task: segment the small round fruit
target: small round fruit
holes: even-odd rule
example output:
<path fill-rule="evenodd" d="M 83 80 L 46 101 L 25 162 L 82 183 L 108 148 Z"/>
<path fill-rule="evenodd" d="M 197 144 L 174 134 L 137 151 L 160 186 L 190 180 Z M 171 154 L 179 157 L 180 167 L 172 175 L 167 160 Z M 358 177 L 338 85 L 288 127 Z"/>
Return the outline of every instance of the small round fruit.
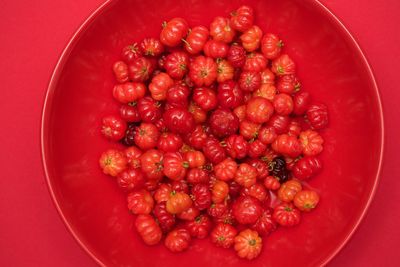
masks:
<path fill-rule="evenodd" d="M 134 137 L 134 141 L 137 146 L 141 149 L 143 150 L 147 150 L 153 148 L 157 146 L 158 139 L 160 134 L 159 133 L 157 128 L 154 124 L 148 123 L 142 123 L 136 130 L 136 134 Z"/>
<path fill-rule="evenodd" d="M 139 82 L 126 82 L 126 83 L 115 85 L 113 89 L 113 97 L 118 101 L 121 103 L 126 104 L 137 100 L 143 98 L 147 90 L 144 84 Z"/>
<path fill-rule="evenodd" d="M 117 141 L 121 140 L 124 136 L 127 128 L 126 123 L 120 118 L 116 116 L 110 115 L 111 116 L 104 117 L 102 120 L 102 124 L 101 133 L 108 139 L 113 141 Z"/>
<path fill-rule="evenodd" d="M 134 190 L 137 190 L 143 187 L 145 182 L 145 178 L 141 170 L 139 169 L 128 169 L 118 175 L 117 180 L 117 182 L 120 188 L 125 192 L 130 192 Z"/>
<path fill-rule="evenodd" d="M 253 97 L 247 102 L 246 109 L 246 118 L 255 123 L 261 124 L 267 122 L 270 118 L 274 111 L 274 108 L 270 101 L 262 97 Z"/>
<path fill-rule="evenodd" d="M 231 27 L 229 23 L 229 19 L 221 17 L 216 17 L 212 22 L 210 25 L 210 34 L 214 40 L 221 41 L 227 43 L 231 43 L 235 35 L 235 31 Z"/>
<path fill-rule="evenodd" d="M 192 114 L 185 109 L 179 107 L 175 107 L 167 110 L 163 115 L 163 117 L 165 124 L 170 131 L 175 133 L 182 134 L 187 134 L 193 131 L 195 127 L 195 122 L 193 118 Z"/>
<path fill-rule="evenodd" d="M 274 208 L 273 217 L 274 220 L 280 225 L 289 227 L 294 226 L 300 223 L 301 215 L 300 211 L 291 203 L 287 203 L 283 202 Z"/>
<path fill-rule="evenodd" d="M 239 120 L 235 114 L 229 110 L 227 109 L 217 109 L 211 113 L 209 120 L 209 124 L 212 132 L 216 136 L 221 138 L 233 134 L 238 130 L 239 126 Z"/>
<path fill-rule="evenodd" d="M 116 176 L 123 172 L 127 167 L 127 159 L 124 153 L 121 151 L 113 149 L 110 149 L 101 154 L 99 161 L 100 166 L 105 174 L 112 176 Z"/>
<path fill-rule="evenodd" d="M 199 56 L 198 56 L 191 62 L 190 67 L 189 76 L 196 86 L 200 87 L 203 86 L 209 86 L 216 80 L 217 76 L 217 65 L 213 59 L 209 57 Z"/>
<path fill-rule="evenodd" d="M 313 129 L 315 129 L 319 130 L 325 128 L 328 124 L 329 123 L 328 112 L 327 106 L 323 104 L 314 104 L 309 107 L 306 113 L 308 119 Z"/>
<path fill-rule="evenodd" d="M 282 184 L 278 191 L 278 197 L 281 201 L 286 202 L 291 202 L 294 198 L 296 194 L 302 190 L 302 187 L 299 181 L 292 179 L 294 180 L 290 180 Z"/>
<path fill-rule="evenodd" d="M 183 228 L 179 228 L 181 229 L 176 229 L 169 232 L 165 239 L 164 243 L 165 245 L 170 251 L 175 252 L 180 252 L 185 250 L 189 247 L 191 239 L 191 237 L 189 231 Z"/>
<path fill-rule="evenodd" d="M 164 22 L 162 26 L 163 26 L 163 28 L 160 34 L 160 39 L 161 43 L 167 46 L 172 47 L 178 46 L 182 41 L 183 38 L 186 37 L 187 33 L 189 29 L 188 24 L 184 19 L 180 18 L 173 18 L 168 22 Z"/>
<path fill-rule="evenodd" d="M 167 93 L 169 89 L 174 83 L 173 79 L 167 74 L 163 72 L 161 72 L 153 77 L 151 82 L 149 85 L 149 90 L 153 99 L 159 101 L 165 100 L 167 97 Z"/>
<path fill-rule="evenodd" d="M 227 58 L 231 65 L 236 68 L 240 68 L 244 66 L 246 59 L 246 53 L 245 49 L 241 46 L 236 44 L 232 44 L 228 52 Z"/>
<path fill-rule="evenodd" d="M 155 220 L 151 215 L 147 215 L 141 214 L 139 215 L 138 215 L 135 221 L 135 227 L 145 244 L 150 245 L 154 245 L 158 244 L 161 240 L 162 236 L 162 233 L 161 229 Z"/>
<path fill-rule="evenodd" d="M 308 156 L 310 157 L 304 157 L 297 161 L 294 166 L 292 170 L 293 175 L 298 179 L 303 180 L 307 180 L 319 173 L 322 169 L 322 162 L 317 157 L 313 156 Z"/>
<path fill-rule="evenodd" d="M 118 61 L 114 63 L 113 67 L 113 71 L 117 82 L 122 83 L 129 81 L 128 66 L 125 62 L 121 61 Z"/>
<path fill-rule="evenodd" d="M 235 236 L 236 238 L 237 232 L 236 228 L 229 224 L 222 223 L 218 223 L 214 228 L 211 233 L 210 235 L 211 237 L 211 241 L 218 247 L 227 248 L 229 248 L 233 245 L 234 241 Z"/>
<path fill-rule="evenodd" d="M 250 28 L 253 24 L 254 18 L 254 12 L 252 8 L 248 6 L 244 5 L 243 5 L 236 10 L 232 12 L 231 11 L 230 25 L 232 28 L 238 31 L 243 32 Z"/>
<path fill-rule="evenodd" d="M 238 168 L 234 179 L 238 184 L 244 187 L 249 187 L 255 184 L 256 183 L 257 175 L 257 170 L 253 167 L 250 165 L 246 163 L 241 163 Z"/>
<path fill-rule="evenodd" d="M 276 95 L 273 102 L 275 111 L 277 114 L 284 115 L 288 115 L 292 113 L 293 109 L 293 101 L 290 95 L 282 93 Z"/>
<path fill-rule="evenodd" d="M 259 200 L 251 196 L 239 196 L 241 197 L 237 198 L 233 204 L 232 208 L 233 214 L 237 221 L 241 224 L 251 224 L 255 223 L 262 213 L 262 208 L 261 204 Z"/>
<path fill-rule="evenodd" d="M 302 132 L 301 132 L 299 136 L 300 143 L 302 144 L 303 150 L 303 154 L 306 156 L 315 156 L 321 153 L 323 149 L 323 146 L 324 140 L 318 132 L 311 130 L 307 130 Z"/>
<path fill-rule="evenodd" d="M 152 210 L 154 206 L 154 201 L 150 193 L 143 189 L 131 193 L 127 196 L 128 208 L 133 214 L 149 214 Z"/>
<path fill-rule="evenodd" d="M 298 156 L 302 153 L 302 146 L 298 139 L 296 137 L 287 135 L 288 134 L 282 134 L 281 136 L 280 134 L 272 144 L 272 149 L 278 153 L 279 153 L 292 158 L 296 158 Z"/>
<path fill-rule="evenodd" d="M 261 41 L 261 50 L 264 56 L 268 59 L 273 59 L 277 58 L 280 54 L 283 44 L 282 40 L 280 40 L 278 36 L 274 34 L 270 33 L 266 33 L 263 37 Z"/>
<path fill-rule="evenodd" d="M 185 223 L 185 227 L 189 232 L 191 236 L 196 238 L 203 239 L 208 236 L 212 226 L 212 222 L 209 216 L 205 215 L 201 214 L 203 215 L 198 216 L 193 220 Z"/>
<path fill-rule="evenodd" d="M 239 86 L 235 81 L 231 80 L 230 80 L 220 83 L 219 82 L 217 96 L 219 105 L 223 108 L 228 108 L 232 109 L 237 107 L 243 103 L 244 96 L 242 91 L 239 87 Z"/>
<path fill-rule="evenodd" d="M 250 260 L 254 259 L 255 258 L 260 254 L 262 247 L 262 239 L 258 234 L 257 232 L 249 229 L 246 229 L 242 231 L 235 237 L 234 242 L 234 248 L 240 258 L 244 258 Z"/>
<path fill-rule="evenodd" d="M 167 201 L 166 206 L 167 211 L 172 214 L 177 214 L 182 212 L 186 210 L 192 206 L 192 201 L 189 195 L 185 193 L 181 192 L 172 192 L 171 196 L 170 197 Z"/>
<path fill-rule="evenodd" d="M 315 191 L 309 190 L 303 190 L 296 194 L 296 195 L 293 201 L 294 204 L 299 210 L 304 211 L 310 211 L 316 207 L 319 201 L 319 196 Z"/>
<path fill-rule="evenodd" d="M 224 181 L 228 181 L 234 179 L 237 169 L 237 165 L 236 161 L 235 161 L 230 158 L 227 158 L 214 166 L 214 172 L 217 179 Z"/>
<path fill-rule="evenodd" d="M 293 60 L 286 54 L 282 54 L 277 58 L 272 61 L 272 65 L 271 69 L 275 74 L 279 76 L 291 74 L 294 74 L 296 69 L 296 66 Z"/>

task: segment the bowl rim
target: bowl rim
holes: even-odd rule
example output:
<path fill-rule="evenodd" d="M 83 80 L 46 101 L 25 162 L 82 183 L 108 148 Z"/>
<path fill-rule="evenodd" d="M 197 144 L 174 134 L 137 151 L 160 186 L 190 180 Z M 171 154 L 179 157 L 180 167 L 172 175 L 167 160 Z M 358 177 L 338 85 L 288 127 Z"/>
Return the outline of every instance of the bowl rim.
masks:
<path fill-rule="evenodd" d="M 49 157 L 46 152 L 45 146 L 46 140 L 46 129 L 48 114 L 51 110 L 55 88 L 57 84 L 59 76 L 67 60 L 69 54 L 70 54 L 79 38 L 85 31 L 93 20 L 100 16 L 105 9 L 118 0 L 107 0 L 95 9 L 80 25 L 72 35 L 61 53 L 52 73 L 46 92 L 43 103 L 40 126 L 40 139 L 41 159 L 46 181 L 47 187 L 54 205 L 65 226 L 80 246 L 95 262 L 101 266 L 106 266 L 106 264 L 94 254 L 82 240 L 69 223 L 60 205 L 53 189 L 48 167 L 46 162 Z M 342 30 L 344 34 L 348 36 L 350 40 L 355 47 L 367 71 L 373 86 L 377 101 L 380 120 L 380 153 L 378 166 L 373 185 L 371 189 L 366 203 L 361 214 L 349 232 L 339 245 L 322 261 L 321 266 L 325 266 L 343 249 L 354 234 L 365 217 L 367 212 L 376 193 L 381 174 L 383 161 L 385 139 L 384 120 L 382 103 L 379 89 L 371 66 L 362 49 L 352 34 L 334 13 L 318 0 L 306 0 L 311 4 L 317 7 L 325 14 L 332 19 L 332 22 Z"/>

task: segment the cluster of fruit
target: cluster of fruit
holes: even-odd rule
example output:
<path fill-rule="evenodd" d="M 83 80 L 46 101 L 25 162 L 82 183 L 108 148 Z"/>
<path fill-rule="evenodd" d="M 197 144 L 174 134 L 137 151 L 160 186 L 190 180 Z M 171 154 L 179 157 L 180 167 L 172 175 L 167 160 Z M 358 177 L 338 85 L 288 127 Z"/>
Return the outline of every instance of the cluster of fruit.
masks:
<path fill-rule="evenodd" d="M 321 160 L 316 157 L 323 151 L 323 139 L 318 131 L 326 127 L 328 123 L 328 113 L 326 105 L 311 103 L 309 92 L 301 90 L 295 71 L 295 63 L 287 54 L 281 53 L 283 43 L 275 34 L 263 32 L 254 22 L 253 10 L 247 6 L 243 6 L 231 13 L 230 18 L 216 17 L 208 28 L 199 25 L 190 29 L 187 22 L 181 18 L 176 18 L 164 23 L 159 38 L 146 38 L 139 43 L 125 47 L 122 52 L 122 60 L 115 63 L 113 69 L 117 82 L 113 90 L 113 98 L 121 103 L 120 114 L 104 117 L 102 123 L 102 134 L 110 140 L 119 142 L 128 147 L 124 149 L 111 149 L 101 154 L 100 165 L 104 173 L 116 178 L 117 183 L 127 194 L 128 209 L 135 215 L 135 227 L 144 242 L 149 245 L 159 244 L 165 235 L 164 244 L 173 253 L 187 249 L 192 238 L 204 238 L 208 236 L 217 246 L 225 248 L 234 247 L 239 257 L 252 259 L 258 256 L 262 247 L 262 238 L 275 230 L 277 226 L 294 226 L 300 222 L 301 211 L 310 211 L 316 207 L 320 197 L 315 191 L 304 188 L 302 182 L 316 175 L 322 168 Z"/>

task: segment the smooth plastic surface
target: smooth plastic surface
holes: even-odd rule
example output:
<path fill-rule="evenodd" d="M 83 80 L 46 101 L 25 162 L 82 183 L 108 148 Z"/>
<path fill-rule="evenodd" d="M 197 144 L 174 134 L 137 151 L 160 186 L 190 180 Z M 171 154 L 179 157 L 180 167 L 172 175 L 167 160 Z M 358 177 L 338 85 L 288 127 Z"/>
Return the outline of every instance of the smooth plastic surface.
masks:
<path fill-rule="evenodd" d="M 118 1 L 110 2 L 97 12 L 77 34 L 59 63 L 51 82 L 44 110 L 42 134 L 44 161 L 50 187 L 60 213 L 77 239 L 98 262 L 108 266 L 202 266 L 206 265 L 255 266 L 315 266 L 326 262 L 340 249 L 358 224 L 368 205 L 376 185 L 381 160 L 383 127 L 381 108 L 376 86 L 371 72 L 357 45 L 335 18 L 315 1 L 286 1 L 245 1 L 256 10 L 256 22 L 265 31 L 277 33 L 286 42 L 285 51 L 292 56 L 298 66 L 298 74 L 305 89 L 311 92 L 315 100 L 326 103 L 330 109 L 331 121 L 329 129 L 323 132 L 326 142 L 322 158 L 325 166 L 320 176 L 309 183 L 320 191 L 322 200 L 316 211 L 303 217 L 303 222 L 299 227 L 279 230 L 264 240 L 263 254 L 257 260 L 250 262 L 238 259 L 233 251 L 215 248 L 208 240 L 195 241 L 189 251 L 181 254 L 171 254 L 162 245 L 155 247 L 146 247 L 133 230 L 133 218 L 127 211 L 124 197 L 112 179 L 103 175 L 98 166 L 98 158 L 102 151 L 113 146 L 99 135 L 100 117 L 118 112 L 118 105 L 111 100 L 111 90 L 114 83 L 110 65 L 118 58 L 121 47 L 133 41 L 139 41 L 146 36 L 158 36 L 162 21 L 177 16 L 185 17 L 192 26 L 200 24 L 208 25 L 214 16 L 227 14 L 243 2 L 218 1 L 207 3 L 200 1 Z"/>

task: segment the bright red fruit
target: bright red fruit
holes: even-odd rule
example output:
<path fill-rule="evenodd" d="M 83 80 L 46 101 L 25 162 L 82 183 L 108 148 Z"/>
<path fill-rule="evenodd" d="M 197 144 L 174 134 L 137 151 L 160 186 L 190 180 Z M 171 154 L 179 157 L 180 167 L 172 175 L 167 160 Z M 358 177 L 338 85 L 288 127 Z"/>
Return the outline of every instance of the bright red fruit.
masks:
<path fill-rule="evenodd" d="M 216 246 L 225 248 L 229 248 L 233 245 L 235 236 L 237 235 L 237 232 L 236 228 L 229 224 L 222 223 L 218 223 L 214 228 L 211 233 L 210 236 L 211 236 L 211 240 Z"/>
<path fill-rule="evenodd" d="M 232 109 L 238 107 L 243 101 L 243 93 L 241 89 L 239 87 L 237 83 L 232 80 L 229 80 L 218 84 L 218 92 L 217 96 L 219 105 L 224 108 L 228 108 Z"/>
<path fill-rule="evenodd" d="M 160 105 L 160 103 L 156 101 L 152 98 L 148 96 L 147 97 L 141 98 L 137 103 L 137 105 L 138 111 L 143 122 L 155 123 L 161 119 L 162 115 L 162 111 Z"/>
<path fill-rule="evenodd" d="M 123 48 L 121 54 L 122 60 L 130 64 L 131 63 L 136 59 L 140 57 L 141 57 L 141 53 L 137 43 L 133 43 L 132 45 L 129 45 Z"/>
<path fill-rule="evenodd" d="M 212 22 L 210 25 L 210 34 L 213 38 L 214 40 L 221 41 L 227 43 L 231 43 L 235 35 L 235 31 L 233 30 L 229 24 L 229 19 L 221 17 L 216 17 Z"/>
<path fill-rule="evenodd" d="M 277 58 L 272 61 L 272 65 L 271 69 L 276 75 L 280 76 L 290 74 L 294 74 L 295 72 L 296 66 L 292 59 L 286 54 L 282 54 Z"/>
<path fill-rule="evenodd" d="M 163 132 L 158 139 L 157 145 L 158 149 L 164 152 L 176 152 L 182 147 L 183 143 L 182 139 L 178 134 L 167 132 Z"/>
<path fill-rule="evenodd" d="M 188 209 L 192 206 L 192 201 L 189 195 L 183 192 L 179 192 L 173 191 L 172 192 L 169 198 L 166 203 L 166 208 L 169 213 L 174 214 L 178 214 Z"/>
<path fill-rule="evenodd" d="M 188 100 L 190 93 L 190 91 L 188 87 L 182 83 L 176 83 L 171 87 L 169 88 L 167 92 L 166 99 L 167 103 L 174 107 L 179 107 L 186 108 L 188 105 Z"/>
<path fill-rule="evenodd" d="M 283 43 L 276 34 L 268 33 L 263 36 L 263 37 L 261 41 L 261 49 L 264 56 L 268 59 L 273 59 L 277 58 L 280 54 L 281 50 L 283 46 Z"/>
<path fill-rule="evenodd" d="M 143 97 L 145 97 L 144 96 L 146 92 L 146 88 L 144 84 L 135 82 L 136 83 L 127 82 L 126 83 L 120 84 L 115 85 L 113 89 L 113 95 L 116 100 L 124 104 L 135 101 Z"/>
<path fill-rule="evenodd" d="M 241 163 L 239 166 L 235 176 L 235 182 L 236 182 L 240 185 L 247 188 L 255 184 L 256 183 L 257 175 L 257 170 L 253 167 L 250 165 L 246 163 Z"/>
<path fill-rule="evenodd" d="M 231 12 L 230 25 L 233 29 L 243 32 L 250 28 L 253 24 L 254 18 L 254 13 L 252 8 L 248 6 L 244 5 L 242 6 L 236 10 Z"/>
<path fill-rule="evenodd" d="M 207 208 L 207 212 L 211 217 L 215 218 L 218 218 L 222 216 L 228 211 L 228 207 L 226 203 L 224 202 L 222 203 L 212 203 L 208 209 Z"/>
<path fill-rule="evenodd" d="M 257 158 L 252 158 L 254 159 L 249 159 L 245 162 L 255 168 L 257 172 L 257 179 L 263 179 L 269 175 L 268 166 L 265 162 Z"/>
<path fill-rule="evenodd" d="M 236 159 L 241 159 L 246 157 L 248 150 L 248 144 L 246 140 L 240 135 L 230 135 L 225 141 L 226 146 L 225 148 L 229 156 Z"/>
<path fill-rule="evenodd" d="M 306 113 L 308 119 L 313 129 L 317 129 L 317 130 L 325 128 L 328 124 L 329 123 L 327 106 L 323 104 L 314 104 L 309 107 Z"/>
<path fill-rule="evenodd" d="M 180 44 L 182 39 L 185 38 L 189 29 L 188 24 L 184 19 L 180 18 L 174 18 L 167 22 L 163 22 L 162 28 L 163 26 L 163 28 L 160 34 L 160 40 L 164 45 L 172 47 L 177 46 Z"/>
<path fill-rule="evenodd" d="M 258 26 L 254 25 L 245 31 L 240 37 L 241 43 L 242 41 L 242 45 L 248 52 L 252 52 L 258 49 L 260 45 L 260 43 L 262 36 L 262 31 Z"/>
<path fill-rule="evenodd" d="M 157 220 L 161 229 L 165 233 L 169 232 L 174 226 L 176 221 L 175 216 L 166 211 L 166 203 L 164 202 L 160 202 L 162 203 L 157 203 L 154 208 L 153 213 Z"/>
<path fill-rule="evenodd" d="M 155 220 L 151 215 L 147 215 L 141 214 L 136 218 L 135 225 L 135 227 L 145 244 L 150 245 L 154 245 L 158 244 L 161 240 L 162 236 L 162 232 L 159 226 Z"/>
<path fill-rule="evenodd" d="M 176 229 L 169 232 L 165 239 L 164 244 L 170 251 L 175 252 L 180 252 L 186 250 L 189 246 L 191 238 L 189 231 L 185 229 L 181 228 L 180 229 Z"/>
<path fill-rule="evenodd" d="M 227 158 L 214 166 L 214 170 L 216 177 L 220 180 L 224 181 L 228 181 L 234 179 L 237 169 L 237 165 L 236 161 L 235 161 L 230 158 Z"/>
<path fill-rule="evenodd" d="M 102 124 L 101 133 L 108 139 L 113 141 L 117 141 L 121 140 L 124 136 L 127 128 L 126 123 L 120 118 L 115 116 L 109 115 L 111 116 L 104 117 L 102 120 Z"/>
<path fill-rule="evenodd" d="M 145 178 L 141 170 L 137 169 L 128 169 L 118 175 L 117 180 L 117 182 L 120 188 L 125 192 L 131 192 L 131 191 L 139 189 L 143 187 L 145 182 Z"/>
<path fill-rule="evenodd" d="M 214 59 L 220 58 L 224 58 L 227 56 L 229 49 L 229 45 L 224 42 L 210 39 L 212 40 L 210 40 L 207 41 L 204 47 L 204 52 L 207 57 L 216 58 Z"/>
<path fill-rule="evenodd" d="M 264 181 L 264 185 L 267 189 L 272 190 L 278 190 L 280 188 L 280 184 L 279 179 L 273 176 L 267 176 Z"/>
<path fill-rule="evenodd" d="M 138 109 L 136 105 L 136 103 L 132 104 L 126 104 L 121 106 L 120 109 L 120 114 L 121 118 L 127 122 L 138 122 L 142 119 L 140 119 L 140 115 Z"/>
<path fill-rule="evenodd" d="M 158 39 L 152 38 L 144 38 L 140 44 L 140 49 L 142 54 L 146 56 L 152 56 L 156 57 L 160 55 L 164 50 L 164 48 L 162 44 Z"/>
<path fill-rule="evenodd" d="M 217 59 L 217 82 L 220 83 L 230 80 L 232 80 L 234 76 L 234 71 L 235 71 L 232 65 L 227 60 L 223 59 Z"/>
<path fill-rule="evenodd" d="M 173 190 L 170 184 L 160 184 L 156 190 L 154 194 L 154 198 L 158 204 L 159 203 L 166 202 L 169 198 L 170 197 Z"/>
<path fill-rule="evenodd" d="M 267 126 L 261 128 L 258 133 L 258 139 L 262 142 L 267 145 L 272 143 L 277 138 L 277 134 L 275 128 L 272 126 Z"/>
<path fill-rule="evenodd" d="M 252 122 L 248 120 L 243 120 L 240 124 L 239 128 L 240 134 L 241 135 L 246 139 L 249 140 L 255 138 L 257 138 L 259 129 L 260 129 L 261 125 L 257 123 Z"/>
<path fill-rule="evenodd" d="M 136 133 L 134 137 L 135 144 L 141 149 L 143 150 L 147 150 L 153 148 L 157 146 L 158 139 L 160 134 L 159 133 L 157 128 L 154 124 L 148 123 L 143 123 L 136 129 Z"/>
<path fill-rule="evenodd" d="M 191 62 L 190 67 L 189 76 L 196 86 L 200 87 L 203 86 L 209 86 L 216 80 L 217 76 L 217 65 L 212 58 L 202 56 L 198 56 Z"/>
<path fill-rule="evenodd" d="M 280 200 L 284 202 L 291 202 L 294 198 L 296 194 L 302 190 L 302 187 L 300 182 L 294 179 L 284 182 L 279 189 L 277 194 L 279 199 Z"/>
<path fill-rule="evenodd" d="M 200 124 L 204 123 L 207 119 L 207 112 L 200 108 L 196 103 L 192 102 L 189 104 L 188 111 L 191 113 L 196 124 Z"/>
<path fill-rule="evenodd" d="M 128 66 L 129 72 L 129 78 L 134 82 L 142 82 L 147 81 L 150 77 L 154 70 L 154 66 L 150 60 L 144 57 L 141 57 L 136 59 Z"/>
<path fill-rule="evenodd" d="M 211 113 L 209 120 L 209 124 L 212 132 L 214 134 L 218 137 L 224 137 L 233 134 L 238 130 L 239 126 L 239 120 L 237 117 L 234 113 L 227 109 L 218 109 Z"/>
<path fill-rule="evenodd" d="M 152 98 L 158 101 L 165 100 L 167 96 L 167 93 L 169 89 L 174 83 L 174 82 L 168 74 L 162 72 L 153 77 L 153 78 L 150 84 L 149 85 L 149 90 L 151 94 Z"/>
<path fill-rule="evenodd" d="M 249 196 L 240 196 L 240 197 L 236 199 L 232 206 L 233 214 L 237 221 L 242 224 L 251 224 L 255 223 L 262 213 L 263 210 L 260 201 L 253 197 Z"/>
<path fill-rule="evenodd" d="M 253 97 L 247 102 L 246 109 L 246 118 L 255 123 L 261 124 L 267 122 L 270 118 L 274 111 L 274 108 L 270 101 L 262 97 Z"/>
<path fill-rule="evenodd" d="M 189 145 L 196 149 L 202 149 L 206 140 L 208 135 L 207 134 L 205 131 L 203 126 L 199 125 L 197 125 L 193 131 L 187 136 L 187 141 Z"/>
<path fill-rule="evenodd" d="M 109 175 L 112 176 L 116 176 L 123 172 L 127 167 L 127 159 L 124 153 L 121 151 L 113 149 L 110 149 L 101 154 L 99 161 L 100 166 L 104 173 Z"/>
<path fill-rule="evenodd" d="M 210 207 L 211 203 L 211 198 L 212 196 L 208 186 L 206 184 L 202 183 L 198 183 L 193 186 L 191 192 L 194 206 L 200 210 L 204 210 Z"/>
<path fill-rule="evenodd" d="M 176 51 L 174 52 L 173 52 L 167 56 L 164 63 L 164 67 L 171 78 L 179 80 L 182 79 L 187 72 L 189 68 L 189 56 L 187 53 L 180 51 Z"/>
<path fill-rule="evenodd" d="M 284 202 L 275 207 L 273 214 L 273 219 L 279 224 L 283 226 L 294 226 L 300 223 L 301 215 L 299 210 L 291 203 L 286 203 Z"/>
<path fill-rule="evenodd" d="M 290 118 L 287 116 L 277 114 L 273 114 L 267 124 L 267 126 L 273 128 L 276 134 L 280 134 L 287 133 L 289 128 L 290 122 Z"/>
<path fill-rule="evenodd" d="M 317 205 L 319 201 L 319 195 L 315 191 L 309 190 L 305 190 L 301 191 L 297 194 L 296 195 L 293 202 L 294 204 L 299 210 L 308 212 L 315 208 Z"/>
<path fill-rule="evenodd" d="M 229 192 L 229 185 L 225 182 L 220 180 L 216 180 L 212 187 L 212 199 L 213 203 L 220 203 L 224 202 Z"/>
<path fill-rule="evenodd" d="M 194 184 L 203 183 L 207 183 L 209 180 L 209 173 L 205 170 L 199 168 L 196 168 L 188 170 L 187 174 L 186 179 L 189 183 Z"/>
<path fill-rule="evenodd" d="M 128 208 L 133 214 L 149 214 L 152 210 L 154 206 L 154 201 L 151 195 L 148 191 L 147 191 L 143 189 L 142 190 L 136 191 L 131 193 L 127 196 Z"/>
<path fill-rule="evenodd" d="M 207 28 L 203 26 L 197 26 L 192 28 L 184 42 L 186 51 L 190 53 L 191 54 L 196 54 L 202 51 L 204 46 L 207 41 L 209 36 L 209 32 Z"/>
<path fill-rule="evenodd" d="M 189 166 L 188 163 L 183 161 L 182 155 L 178 152 L 169 152 L 171 153 L 167 153 L 164 155 L 163 164 L 163 171 L 165 176 L 172 180 L 180 180 L 184 178 L 186 174 L 186 170 Z"/>
<path fill-rule="evenodd" d="M 177 215 L 178 218 L 184 221 L 191 221 L 195 219 L 196 217 L 200 215 L 200 210 L 195 207 L 192 206 L 182 212 L 178 214 Z"/>
<path fill-rule="evenodd" d="M 248 156 L 253 159 L 261 157 L 266 150 L 267 148 L 268 147 L 259 140 L 255 140 L 252 142 L 250 142 L 248 152 Z"/>
<path fill-rule="evenodd" d="M 258 89 L 261 85 L 261 77 L 259 72 L 253 71 L 244 71 L 240 74 L 239 81 L 239 85 L 242 90 L 248 92 L 252 92 Z"/>
<path fill-rule="evenodd" d="M 217 101 L 217 97 L 215 92 L 209 88 L 205 87 L 200 87 L 193 90 L 192 97 L 193 101 L 201 108 L 205 111 L 209 111 L 217 107 L 218 102 Z"/>
<path fill-rule="evenodd" d="M 270 209 L 268 208 L 264 210 L 261 215 L 256 222 L 252 225 L 251 226 L 252 229 L 256 231 L 261 235 L 266 235 L 270 233 L 276 229 L 276 223 L 273 221 L 272 216 L 272 212 L 274 212 Z"/>
<path fill-rule="evenodd" d="M 141 150 L 138 148 L 134 146 L 129 146 L 131 147 L 126 148 L 125 153 L 126 158 L 128 162 L 128 165 L 132 168 L 140 168 L 140 158 L 142 154 Z"/>
<path fill-rule="evenodd" d="M 114 63 L 113 67 L 113 71 L 117 82 L 122 83 L 127 82 L 129 78 L 128 67 L 128 65 L 122 61 L 118 61 Z"/>
<path fill-rule="evenodd" d="M 309 93 L 304 91 L 300 91 L 293 96 L 293 113 L 296 115 L 303 115 L 307 110 L 311 100 L 310 98 L 311 98 Z"/>
<path fill-rule="evenodd" d="M 308 156 L 310 157 L 305 157 L 297 161 L 294 166 L 292 170 L 293 175 L 298 179 L 303 180 L 307 180 L 313 176 L 314 176 L 319 173 L 322 169 L 322 163 L 317 157 L 313 156 Z"/>
<path fill-rule="evenodd" d="M 259 200 L 260 202 L 264 202 L 268 197 L 267 192 L 262 184 L 258 183 L 255 184 L 247 188 L 243 188 L 242 191 L 242 195 L 246 196 L 250 196 L 255 198 Z"/>
<path fill-rule="evenodd" d="M 216 164 L 217 164 L 226 158 L 226 154 L 224 149 L 216 138 L 212 137 L 208 137 L 205 142 L 203 148 L 203 152 L 206 157 L 211 163 Z"/>
<path fill-rule="evenodd" d="M 287 135 L 288 134 L 283 134 L 278 136 L 276 140 L 272 143 L 272 146 L 273 150 L 279 153 L 289 157 L 295 158 L 301 154 L 302 152 L 302 146 L 298 139 L 296 137 Z"/>
<path fill-rule="evenodd" d="M 277 82 L 277 88 L 280 93 L 284 93 L 291 94 L 299 90 L 300 90 L 301 85 L 296 76 L 292 74 L 288 75 L 286 75 L 280 76 Z"/>
<path fill-rule="evenodd" d="M 266 69 L 268 61 L 261 53 L 254 52 L 247 55 L 243 69 L 245 71 L 256 72 L 260 72 Z"/>
<path fill-rule="evenodd" d="M 143 172 L 146 176 L 148 178 L 152 180 L 162 179 L 163 175 L 163 153 L 160 151 L 153 149 L 149 149 L 151 150 L 148 150 L 142 154 L 140 159 L 141 163 L 141 167 Z"/>
<path fill-rule="evenodd" d="M 245 120 L 246 116 L 246 105 L 241 105 L 237 107 L 233 110 L 233 111 L 236 116 L 238 117 L 240 122 L 243 122 L 241 121 Z"/>
<path fill-rule="evenodd" d="M 211 229 L 212 225 L 211 219 L 206 215 L 201 215 L 197 217 L 192 221 L 190 221 L 186 222 L 185 226 L 186 228 L 189 232 L 192 237 L 195 237 L 201 239 L 207 237 Z"/>
<path fill-rule="evenodd" d="M 315 156 L 322 152 L 323 148 L 323 143 L 324 141 L 322 137 L 318 133 L 318 132 L 311 130 L 307 130 L 305 131 L 300 133 L 299 138 L 303 148 L 303 154 L 306 156 Z"/>
<path fill-rule="evenodd" d="M 196 168 L 203 167 L 203 166 L 206 162 L 206 160 L 204 154 L 200 151 L 191 150 L 184 153 L 184 159 L 188 164 L 190 168 Z"/>
<path fill-rule="evenodd" d="M 276 113 L 282 115 L 289 115 L 293 110 L 293 102 L 292 97 L 287 94 L 281 93 L 276 95 L 273 102 L 275 110 Z"/>
<path fill-rule="evenodd" d="M 178 107 L 173 107 L 175 108 L 171 108 L 164 112 L 163 117 L 165 124 L 170 131 L 175 133 L 182 134 L 187 134 L 193 131 L 195 127 L 195 122 L 191 113 L 190 113 L 185 109 Z"/>
<path fill-rule="evenodd" d="M 244 66 L 246 59 L 246 52 L 244 48 L 243 47 L 236 44 L 232 44 L 228 52 L 227 58 L 231 65 L 236 68 L 240 68 Z"/>

